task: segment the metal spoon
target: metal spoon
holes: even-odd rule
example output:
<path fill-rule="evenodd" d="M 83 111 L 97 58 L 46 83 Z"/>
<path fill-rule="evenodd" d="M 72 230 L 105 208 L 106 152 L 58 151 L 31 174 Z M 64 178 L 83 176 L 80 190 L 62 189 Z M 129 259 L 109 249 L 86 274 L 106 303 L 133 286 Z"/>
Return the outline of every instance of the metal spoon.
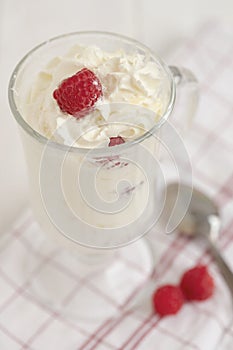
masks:
<path fill-rule="evenodd" d="M 222 275 L 228 286 L 233 299 L 233 274 L 225 260 L 223 258 L 215 243 L 220 231 L 220 217 L 218 209 L 215 203 L 203 193 L 184 184 L 173 183 L 168 185 L 166 194 L 165 207 L 166 216 L 170 218 L 168 226 L 171 228 L 177 228 L 180 232 L 180 233 L 194 237 L 202 237 L 208 245 L 209 250 L 215 260 Z"/>

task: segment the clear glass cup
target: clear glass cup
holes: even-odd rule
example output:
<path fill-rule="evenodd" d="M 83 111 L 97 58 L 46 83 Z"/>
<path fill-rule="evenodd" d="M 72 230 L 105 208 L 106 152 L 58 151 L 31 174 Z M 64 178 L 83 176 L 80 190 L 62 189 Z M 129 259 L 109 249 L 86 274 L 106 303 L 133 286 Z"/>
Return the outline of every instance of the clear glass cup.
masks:
<path fill-rule="evenodd" d="M 161 133 L 168 125 L 168 118 L 174 108 L 176 93 L 176 86 L 183 86 L 189 93 L 189 118 L 180 118 L 182 130 L 186 128 L 195 111 L 197 96 L 197 82 L 190 70 L 169 67 L 148 48 L 133 40 L 119 35 L 100 32 L 81 32 L 61 36 L 50 40 L 38 46 L 27 54 L 19 63 L 12 74 L 9 87 L 9 99 L 12 112 L 19 126 L 27 163 L 32 203 L 35 215 L 40 226 L 45 233 L 53 238 L 53 242 L 59 242 L 63 247 L 72 249 L 77 257 L 76 263 L 89 273 L 98 267 L 106 265 L 107 258 L 109 267 L 117 265 L 121 254 L 121 267 L 117 276 L 109 272 L 106 278 L 105 268 L 99 276 L 101 285 L 108 289 L 111 282 L 115 286 L 130 278 L 130 272 L 127 264 L 122 264 L 124 259 L 134 255 L 143 267 L 145 280 L 150 276 L 154 263 L 150 250 L 145 240 L 136 241 L 150 230 L 158 220 L 163 209 L 164 194 L 161 190 L 165 181 L 159 158 L 159 150 L 161 146 Z M 21 113 L 19 106 L 26 101 L 28 92 L 34 78 L 52 58 L 64 54 L 76 43 L 87 46 L 94 45 L 106 51 L 114 51 L 122 48 L 129 54 L 136 52 L 144 56 L 147 60 L 155 62 L 163 80 L 163 84 L 159 92 L 164 98 L 162 115 L 153 127 L 145 131 L 143 135 L 123 144 L 112 147 L 86 149 L 74 147 L 72 143 L 66 145 L 55 142 L 54 138 L 49 140 L 32 128 L 26 121 Z M 53 279 L 46 278 L 48 292 L 45 299 L 53 304 L 55 308 L 70 313 L 81 309 L 79 305 L 70 303 L 66 306 L 56 299 L 56 294 L 52 287 L 48 288 L 48 281 Z M 42 298 L 45 289 L 42 281 L 36 281 L 33 292 Z M 136 113 L 145 113 L 145 117 L 152 112 L 135 105 L 129 106 Z M 118 247 L 118 258 L 108 253 Z M 117 108 L 122 110 L 128 106 L 124 103 L 118 103 Z M 90 306 L 90 315 L 92 315 L 94 306 Z M 42 250 L 49 243 L 45 240 Z M 105 310 L 101 317 L 105 316 L 109 313 Z M 84 309 L 83 314 L 88 315 L 88 310 Z M 131 293 L 136 288 L 134 282 Z M 61 130 L 54 132 L 59 134 Z"/>

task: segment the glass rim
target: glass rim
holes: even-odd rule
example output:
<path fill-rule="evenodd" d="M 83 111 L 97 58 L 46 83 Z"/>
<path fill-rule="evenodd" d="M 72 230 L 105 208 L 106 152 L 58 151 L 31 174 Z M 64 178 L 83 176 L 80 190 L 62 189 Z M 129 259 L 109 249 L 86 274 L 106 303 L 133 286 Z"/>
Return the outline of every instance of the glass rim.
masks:
<path fill-rule="evenodd" d="M 24 130 L 28 134 L 41 143 L 45 145 L 49 143 L 49 146 L 65 151 L 85 154 L 92 150 L 92 154 L 104 154 L 102 153 L 110 154 L 117 153 L 143 141 L 153 134 L 157 130 L 166 122 L 173 109 L 176 95 L 175 84 L 172 74 L 168 66 L 164 63 L 162 59 L 156 55 L 154 53 L 150 48 L 136 40 L 120 34 L 104 31 L 77 31 L 56 36 L 44 41 L 27 52 L 18 63 L 13 71 L 9 81 L 8 92 L 8 98 L 11 111 L 16 121 Z M 145 51 L 148 51 L 155 61 L 158 62 L 165 72 L 169 80 L 171 92 L 167 108 L 166 110 L 155 125 L 140 136 L 130 141 L 113 147 L 89 148 L 84 148 L 65 145 L 47 138 L 31 127 L 18 110 L 14 95 L 14 86 L 19 72 L 23 65 L 31 55 L 41 48 L 51 43 L 68 37 L 76 36 L 79 35 L 96 35 L 120 39 Z"/>

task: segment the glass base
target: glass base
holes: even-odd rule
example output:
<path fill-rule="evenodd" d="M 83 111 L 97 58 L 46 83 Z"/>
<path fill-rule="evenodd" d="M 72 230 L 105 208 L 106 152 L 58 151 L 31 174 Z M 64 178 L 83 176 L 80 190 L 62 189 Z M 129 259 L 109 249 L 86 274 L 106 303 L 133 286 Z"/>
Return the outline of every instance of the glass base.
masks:
<path fill-rule="evenodd" d="M 125 247 L 112 251 L 99 252 L 94 250 L 92 254 L 81 256 L 72 251 L 56 247 L 50 242 L 45 240 L 36 248 L 37 252 L 35 256 L 34 261 L 29 263 L 31 269 L 31 263 L 35 265 L 33 269 L 36 272 L 29 285 L 28 292 L 49 308 L 49 309 L 71 318 L 89 320 L 93 322 L 115 316 L 126 309 L 128 309 L 137 293 L 149 280 L 154 267 L 154 258 L 149 244 L 146 239 L 141 239 L 136 242 Z"/>

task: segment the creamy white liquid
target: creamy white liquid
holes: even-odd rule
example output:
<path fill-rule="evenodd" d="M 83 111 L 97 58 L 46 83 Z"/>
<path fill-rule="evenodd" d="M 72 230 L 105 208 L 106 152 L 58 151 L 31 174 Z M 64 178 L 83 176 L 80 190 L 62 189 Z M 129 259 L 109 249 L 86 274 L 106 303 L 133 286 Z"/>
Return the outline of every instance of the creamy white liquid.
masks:
<path fill-rule="evenodd" d="M 16 88 L 18 109 L 30 126 L 42 135 L 59 143 L 92 150 L 96 147 L 103 147 L 108 145 L 110 137 L 122 136 L 126 142 L 135 139 L 153 127 L 166 111 L 170 93 L 161 68 L 154 62 L 140 54 L 127 54 L 122 50 L 115 52 L 105 52 L 96 47 L 74 46 L 68 53 L 61 57 L 56 57 L 34 76 L 32 83 L 27 88 L 27 72 L 21 75 Z M 104 155 L 85 154 L 81 152 L 69 152 L 44 145 L 23 131 L 22 135 L 28 166 L 33 204 L 38 220 L 45 231 L 64 244 L 68 241 L 61 233 L 85 245 L 103 247 L 123 245 L 142 234 L 146 223 L 153 216 L 157 182 L 157 171 L 153 167 L 153 157 L 157 155 L 158 142 L 154 136 L 150 136 L 138 145 L 119 153 L 116 158 Z M 103 87 L 103 98 L 98 101 L 93 112 L 78 120 L 72 116 L 62 112 L 53 96 L 53 92 L 63 80 L 85 67 L 93 71 L 99 78 Z M 33 72 L 33 67 L 31 63 L 28 72 Z M 53 166 L 53 162 L 62 166 Z M 150 199 L 151 192 L 154 199 Z"/>

